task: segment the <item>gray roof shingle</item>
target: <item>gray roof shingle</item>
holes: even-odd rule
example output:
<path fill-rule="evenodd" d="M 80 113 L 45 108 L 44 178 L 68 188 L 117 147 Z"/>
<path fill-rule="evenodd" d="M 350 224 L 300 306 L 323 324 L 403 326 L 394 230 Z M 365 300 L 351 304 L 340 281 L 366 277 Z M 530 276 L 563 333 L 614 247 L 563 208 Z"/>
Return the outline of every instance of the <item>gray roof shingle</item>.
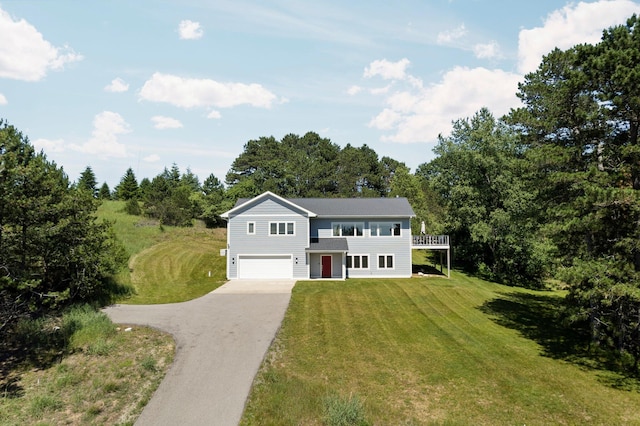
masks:
<path fill-rule="evenodd" d="M 285 199 L 288 201 L 314 213 L 319 217 L 414 217 L 415 214 L 407 199 L 403 197 L 395 197 L 391 198 L 297 198 Z M 236 207 L 251 200 L 246 198 L 237 200 Z"/>
<path fill-rule="evenodd" d="M 307 252 L 311 252 L 318 251 L 326 252 L 335 251 L 344 252 L 348 251 L 348 243 L 346 238 L 311 238 L 309 248 L 306 249 Z"/>

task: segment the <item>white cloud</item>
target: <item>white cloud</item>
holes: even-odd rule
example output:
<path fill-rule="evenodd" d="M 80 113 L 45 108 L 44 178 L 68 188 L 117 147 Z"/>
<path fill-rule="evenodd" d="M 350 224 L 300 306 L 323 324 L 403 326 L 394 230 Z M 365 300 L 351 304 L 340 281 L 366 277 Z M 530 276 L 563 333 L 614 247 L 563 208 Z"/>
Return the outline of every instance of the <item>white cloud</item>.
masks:
<path fill-rule="evenodd" d="M 392 86 L 393 85 L 388 85 L 386 86 L 377 88 L 373 88 L 369 89 L 369 92 L 374 95 L 376 95 L 388 93 Z"/>
<path fill-rule="evenodd" d="M 152 123 L 153 121 L 155 129 L 174 129 L 183 127 L 182 123 L 178 120 L 170 117 L 162 116 L 155 116 L 151 118 Z"/>
<path fill-rule="evenodd" d="M 392 62 L 385 59 L 372 61 L 364 70 L 364 77 L 370 77 L 379 76 L 386 80 L 392 79 L 401 80 L 405 78 L 405 72 L 410 62 L 406 57 L 396 62 Z"/>
<path fill-rule="evenodd" d="M 85 143 L 81 145 L 71 144 L 70 148 L 77 151 L 89 154 L 99 155 L 105 158 L 116 157 L 127 157 L 126 146 L 118 141 L 118 135 L 125 134 L 130 132 L 130 127 L 120 114 L 109 111 L 103 111 L 95 116 L 93 123 L 94 128 L 90 139 Z"/>
<path fill-rule="evenodd" d="M 180 39 L 191 40 L 200 39 L 203 35 L 203 30 L 200 25 L 200 23 L 189 20 L 182 20 L 179 24 L 179 28 L 178 30 Z"/>
<path fill-rule="evenodd" d="M 29 81 L 38 81 L 45 77 L 49 70 L 58 70 L 63 69 L 65 64 L 83 60 L 82 55 L 75 53 L 68 45 L 61 48 L 56 47 L 44 39 L 42 34 L 33 26 L 23 19 L 15 21 L 7 12 L 0 9 L 0 60 L 0 77 Z"/>
<path fill-rule="evenodd" d="M 109 85 L 105 86 L 104 90 L 108 92 L 110 92 L 119 93 L 128 91 L 130 85 L 120 78 L 114 78 Z"/>
<path fill-rule="evenodd" d="M 437 38 L 437 44 L 447 44 L 459 39 L 463 37 L 467 34 L 467 31 L 464 24 L 461 25 L 454 29 L 438 33 Z"/>
<path fill-rule="evenodd" d="M 259 84 L 229 83 L 223 83 L 208 79 L 183 78 L 178 76 L 159 73 L 155 73 L 145 83 L 140 91 L 140 99 L 156 102 L 165 102 L 182 108 L 207 107 L 227 108 L 245 104 L 263 108 L 270 108 L 277 97 L 272 93 Z"/>
<path fill-rule="evenodd" d="M 41 138 L 32 141 L 32 144 L 37 151 L 44 151 L 45 154 L 55 152 L 61 152 L 65 151 L 65 142 L 61 139 L 52 140 Z"/>
<path fill-rule="evenodd" d="M 640 5 L 628 0 L 601 0 L 593 3 L 571 3 L 562 8 L 549 14 L 545 20 L 543 26 L 530 29 L 521 30 L 519 36 L 519 62 L 518 69 L 523 74 L 535 71 L 541 62 L 542 58 L 556 47 L 564 50 L 581 43 L 589 43 L 594 44 L 600 41 L 603 29 L 624 23 L 632 14 L 640 12 Z"/>
<path fill-rule="evenodd" d="M 222 117 L 220 112 L 216 110 L 213 110 L 208 113 L 207 118 L 212 119 L 219 119 Z"/>
<path fill-rule="evenodd" d="M 378 114 L 375 118 L 370 121 L 369 126 L 374 127 L 380 130 L 391 130 L 398 125 L 398 124 L 402 119 L 402 115 L 394 110 L 386 107 L 383 111 Z"/>
<path fill-rule="evenodd" d="M 352 85 L 352 86 L 348 88 L 346 92 L 347 94 L 352 96 L 357 94 L 361 92 L 363 90 L 362 87 L 356 85 Z"/>
<path fill-rule="evenodd" d="M 486 44 L 477 44 L 473 47 L 473 51 L 476 58 L 483 59 L 490 59 L 503 57 L 502 56 L 498 43 L 494 41 L 491 42 Z"/>
<path fill-rule="evenodd" d="M 436 142 L 438 134 L 448 134 L 451 129 L 451 122 L 460 118 L 470 117 L 481 108 L 486 106 L 498 117 L 506 113 L 519 102 L 516 96 L 517 84 L 522 76 L 497 69 L 473 68 L 457 67 L 444 74 L 440 82 L 421 89 L 408 84 L 407 90 L 395 92 L 386 98 L 387 107 L 369 122 L 368 126 L 393 133 L 382 137 L 382 140 L 401 143 L 426 142 Z"/>
<path fill-rule="evenodd" d="M 0 93 L 0 105 L 6 105 L 8 102 L 6 98 L 3 94 Z"/>
<path fill-rule="evenodd" d="M 149 163 L 154 163 L 159 162 L 161 158 L 159 155 L 155 154 L 151 154 L 143 158 L 143 161 Z"/>

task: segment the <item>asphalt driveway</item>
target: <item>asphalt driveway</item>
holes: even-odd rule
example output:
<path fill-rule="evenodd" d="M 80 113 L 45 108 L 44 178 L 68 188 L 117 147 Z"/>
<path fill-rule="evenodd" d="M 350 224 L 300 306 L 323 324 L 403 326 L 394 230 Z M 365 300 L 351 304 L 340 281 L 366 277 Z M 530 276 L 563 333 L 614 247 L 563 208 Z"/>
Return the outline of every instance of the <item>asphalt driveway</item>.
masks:
<path fill-rule="evenodd" d="M 104 310 L 115 323 L 146 325 L 171 333 L 176 341 L 176 354 L 174 362 L 163 381 L 138 419 L 135 425 L 238 425 L 255 375 L 283 319 L 295 281 L 249 281 L 235 280 L 198 299 L 182 303 L 158 305 L 114 305 Z"/>

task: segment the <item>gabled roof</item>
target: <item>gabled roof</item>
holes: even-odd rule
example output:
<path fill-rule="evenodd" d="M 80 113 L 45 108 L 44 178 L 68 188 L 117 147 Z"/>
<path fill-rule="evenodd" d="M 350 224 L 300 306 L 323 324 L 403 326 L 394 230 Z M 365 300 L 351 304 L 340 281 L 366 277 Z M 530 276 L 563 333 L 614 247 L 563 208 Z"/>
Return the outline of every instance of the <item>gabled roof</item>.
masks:
<path fill-rule="evenodd" d="M 352 218 L 379 217 L 415 217 L 415 214 L 407 199 L 403 197 L 383 198 L 304 198 L 286 199 L 278 196 L 270 192 L 266 192 L 252 199 L 239 199 L 233 209 L 220 216 L 228 219 L 228 215 L 269 195 L 273 196 L 286 203 L 307 212 L 311 217 Z"/>
<path fill-rule="evenodd" d="M 267 191 L 262 194 L 250 199 L 239 199 L 234 207 L 230 210 L 226 212 L 221 214 L 220 217 L 227 219 L 231 213 L 232 214 L 241 209 L 247 206 L 258 203 L 260 201 L 266 198 L 274 198 L 293 208 L 295 208 L 303 211 L 310 217 L 316 217 L 315 213 L 306 209 L 302 206 L 300 206 L 269 191 Z"/>

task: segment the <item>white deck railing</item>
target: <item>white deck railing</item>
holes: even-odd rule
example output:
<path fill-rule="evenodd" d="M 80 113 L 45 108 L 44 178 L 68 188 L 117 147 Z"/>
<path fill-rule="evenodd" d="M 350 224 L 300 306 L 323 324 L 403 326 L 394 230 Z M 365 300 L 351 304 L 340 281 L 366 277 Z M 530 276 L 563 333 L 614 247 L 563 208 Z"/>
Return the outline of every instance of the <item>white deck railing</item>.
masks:
<path fill-rule="evenodd" d="M 413 246 L 422 246 L 426 247 L 431 246 L 449 246 L 449 235 L 414 235 L 412 243 Z"/>

